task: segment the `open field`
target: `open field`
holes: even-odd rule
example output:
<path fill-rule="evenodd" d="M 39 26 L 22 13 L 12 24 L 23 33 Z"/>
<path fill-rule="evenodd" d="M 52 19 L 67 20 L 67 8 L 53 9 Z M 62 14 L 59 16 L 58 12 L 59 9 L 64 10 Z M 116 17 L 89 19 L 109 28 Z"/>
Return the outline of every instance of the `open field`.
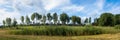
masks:
<path fill-rule="evenodd" d="M 15 28 L 6 28 L 0 29 L 0 40 L 120 40 L 120 35 L 119 30 L 114 29 L 114 27 L 99 27 L 100 28 L 101 28 L 112 31 L 112 30 L 115 31 L 115 30 L 119 32 L 115 33 L 105 34 L 94 35 L 90 35 L 78 36 L 41 36 L 39 35 L 40 36 L 36 35 L 19 35 L 9 34 L 9 31 L 14 30 L 18 30 Z M 30 28 L 37 28 L 34 26 L 35 27 L 30 26 L 28 27 L 19 27 L 23 29 Z M 83 27 L 72 27 L 75 28 L 85 28 Z M 98 28 L 98 27 L 97 27 L 97 28 Z"/>

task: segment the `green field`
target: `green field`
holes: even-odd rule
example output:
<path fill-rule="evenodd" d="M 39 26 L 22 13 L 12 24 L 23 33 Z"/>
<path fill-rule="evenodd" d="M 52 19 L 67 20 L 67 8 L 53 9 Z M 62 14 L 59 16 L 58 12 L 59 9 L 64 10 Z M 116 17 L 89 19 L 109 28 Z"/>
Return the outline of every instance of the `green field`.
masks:
<path fill-rule="evenodd" d="M 6 28 L 0 28 L 0 40 L 120 40 L 120 30 L 115 28 L 116 27 L 103 27 L 93 26 L 96 28 L 103 29 L 103 32 L 105 32 L 101 34 L 89 35 L 79 35 L 75 36 L 69 35 L 65 36 L 61 35 L 63 36 L 59 35 L 61 36 L 57 35 L 59 36 L 55 35 L 56 36 L 50 35 L 37 35 L 33 33 L 34 31 L 29 32 L 34 34 L 31 34 L 27 33 L 30 35 L 24 34 L 25 35 L 21 34 L 11 34 L 11 31 L 14 32 L 21 30 L 28 29 L 33 29 L 31 30 L 40 29 L 38 30 L 42 29 L 51 28 L 49 29 L 53 28 L 51 29 L 56 28 L 54 29 L 59 28 L 63 27 L 61 28 L 67 28 L 65 27 L 70 28 L 72 28 L 72 31 L 74 29 L 75 30 L 79 30 L 77 29 L 81 30 L 85 28 L 87 27 L 77 26 L 59 26 L 59 27 L 57 26 L 58 27 L 54 26 L 56 27 L 50 26 L 27 26 L 21 27 L 20 25 L 20 27 Z M 81 32 L 83 31 L 79 31 Z M 61 33 L 61 30 L 60 31 Z M 36 34 L 36 31 L 35 32 Z"/>

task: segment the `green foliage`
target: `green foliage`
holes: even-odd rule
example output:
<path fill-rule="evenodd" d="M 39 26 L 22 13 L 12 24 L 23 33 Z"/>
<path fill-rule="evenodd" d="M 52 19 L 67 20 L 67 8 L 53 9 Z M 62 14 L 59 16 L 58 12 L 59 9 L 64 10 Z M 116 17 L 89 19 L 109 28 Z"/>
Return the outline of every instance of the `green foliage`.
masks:
<path fill-rule="evenodd" d="M 34 12 L 31 16 L 31 17 L 32 22 L 35 18 L 35 14 Z"/>
<path fill-rule="evenodd" d="M 5 26 L 5 20 L 3 20 L 3 26 Z"/>
<path fill-rule="evenodd" d="M 48 13 L 47 16 L 48 21 L 49 19 L 49 24 L 51 22 L 52 18 L 51 13 Z"/>
<path fill-rule="evenodd" d="M 17 22 L 15 18 L 14 19 L 12 25 L 13 26 L 15 27 L 17 24 Z"/>
<path fill-rule="evenodd" d="M 26 21 L 27 25 L 30 24 L 30 20 L 28 16 L 26 16 Z"/>
<path fill-rule="evenodd" d="M 116 25 L 115 27 L 116 29 L 120 29 L 120 25 Z"/>
<path fill-rule="evenodd" d="M 44 14 L 43 18 L 43 22 L 45 25 L 46 21 L 46 16 Z"/>
<path fill-rule="evenodd" d="M 88 18 L 86 18 L 84 22 L 84 23 L 88 23 Z"/>
<path fill-rule="evenodd" d="M 81 18 L 79 17 L 77 17 L 77 23 L 80 24 L 81 24 Z"/>
<path fill-rule="evenodd" d="M 71 18 L 74 25 L 76 23 L 77 17 L 76 16 L 72 16 Z"/>
<path fill-rule="evenodd" d="M 11 20 L 12 22 L 11 18 L 6 18 L 6 22 L 7 26 L 11 27 L 9 26 L 11 26 Z"/>
<path fill-rule="evenodd" d="M 84 35 L 91 35 L 102 34 L 103 33 L 102 29 L 93 27 L 87 27 L 83 30 L 84 32 L 83 31 Z"/>
<path fill-rule="evenodd" d="M 55 14 L 54 12 L 53 17 L 54 24 L 56 24 L 58 20 L 58 16 L 56 12 Z"/>
<path fill-rule="evenodd" d="M 115 19 L 116 25 L 120 24 L 120 14 L 116 14 L 115 17 Z"/>
<path fill-rule="evenodd" d="M 114 15 L 111 13 L 103 13 L 100 17 L 99 21 L 99 25 L 102 26 L 114 26 L 115 22 Z"/>
<path fill-rule="evenodd" d="M 89 17 L 89 22 L 91 25 L 91 17 Z"/>
<path fill-rule="evenodd" d="M 98 26 L 99 22 L 99 18 L 95 18 L 93 23 L 92 24 L 96 26 Z"/>
<path fill-rule="evenodd" d="M 20 16 L 22 17 L 20 18 L 22 23 L 24 23 L 24 16 Z"/>
<path fill-rule="evenodd" d="M 65 23 L 70 20 L 67 19 L 69 18 L 67 14 L 66 13 L 62 13 L 61 15 L 60 13 L 60 19 L 62 22 L 62 24 L 67 24 Z"/>
<path fill-rule="evenodd" d="M 91 27 L 93 26 L 87 27 L 76 27 L 62 26 L 55 27 L 57 26 L 54 27 L 53 25 L 53 27 L 51 26 L 48 27 L 47 25 L 46 27 L 44 26 L 42 27 L 22 27 L 18 30 L 13 31 L 9 32 L 12 34 L 21 35 L 41 35 L 54 36 L 74 36 L 87 35 L 92 35 L 103 34 L 107 33 L 108 34 L 112 33 L 116 33 L 120 32 L 120 31 L 117 30 L 113 28 L 112 28 L 107 27 L 109 28 L 105 27 L 107 28 L 100 27 Z M 20 31 L 20 29 L 21 29 L 21 30 Z"/>
<path fill-rule="evenodd" d="M 81 18 L 76 16 L 72 16 L 71 19 L 73 23 L 74 24 L 79 23 L 77 24 L 81 24 Z"/>
<path fill-rule="evenodd" d="M 32 20 L 34 24 L 34 20 L 36 19 L 36 21 L 41 19 L 42 17 L 42 15 L 41 15 L 36 12 L 37 13 L 33 13 L 31 16 L 31 20 Z"/>

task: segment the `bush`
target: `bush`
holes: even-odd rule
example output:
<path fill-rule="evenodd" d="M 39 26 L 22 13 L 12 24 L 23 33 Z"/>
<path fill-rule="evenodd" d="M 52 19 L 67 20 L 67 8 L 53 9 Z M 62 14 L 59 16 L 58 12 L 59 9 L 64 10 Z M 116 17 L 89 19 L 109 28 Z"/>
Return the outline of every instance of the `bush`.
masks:
<path fill-rule="evenodd" d="M 102 32 L 103 34 L 102 29 L 93 27 L 86 27 L 83 31 L 84 35 L 91 35 L 102 34 Z"/>
<path fill-rule="evenodd" d="M 120 25 L 116 25 L 115 27 L 116 29 L 120 29 Z"/>

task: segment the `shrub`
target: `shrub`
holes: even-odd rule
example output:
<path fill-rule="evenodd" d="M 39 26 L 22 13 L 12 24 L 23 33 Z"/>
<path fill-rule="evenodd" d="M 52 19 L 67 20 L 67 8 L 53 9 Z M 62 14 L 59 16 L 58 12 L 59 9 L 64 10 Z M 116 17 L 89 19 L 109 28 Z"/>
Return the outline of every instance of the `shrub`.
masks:
<path fill-rule="evenodd" d="M 120 25 L 116 25 L 115 27 L 116 29 L 120 29 Z"/>
<path fill-rule="evenodd" d="M 102 34 L 102 32 L 103 34 L 102 29 L 93 27 L 86 27 L 83 31 L 84 35 L 91 35 Z"/>

